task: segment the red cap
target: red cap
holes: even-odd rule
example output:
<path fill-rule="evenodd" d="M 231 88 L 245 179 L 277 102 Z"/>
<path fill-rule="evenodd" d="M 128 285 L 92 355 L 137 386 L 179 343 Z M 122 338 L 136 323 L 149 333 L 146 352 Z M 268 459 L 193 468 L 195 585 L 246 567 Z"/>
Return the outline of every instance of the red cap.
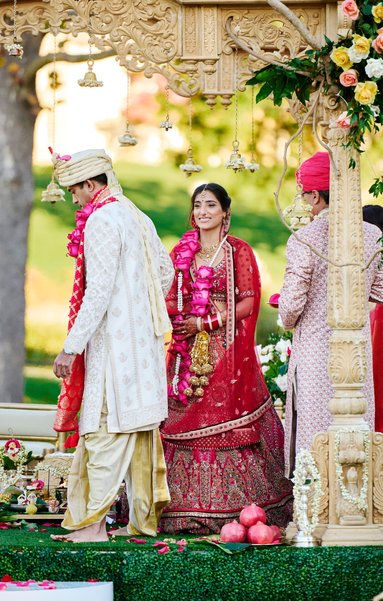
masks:
<path fill-rule="evenodd" d="M 302 186 L 303 192 L 310 192 L 313 190 L 329 190 L 330 186 L 330 158 L 328 152 L 317 152 L 311 157 L 302 163 L 302 164 L 296 173 L 296 182 Z"/>

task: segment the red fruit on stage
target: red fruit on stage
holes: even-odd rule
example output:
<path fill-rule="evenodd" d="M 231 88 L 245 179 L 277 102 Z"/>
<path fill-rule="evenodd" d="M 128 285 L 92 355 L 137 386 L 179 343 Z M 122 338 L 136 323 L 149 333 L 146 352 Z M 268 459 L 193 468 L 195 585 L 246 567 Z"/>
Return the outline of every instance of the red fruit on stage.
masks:
<path fill-rule="evenodd" d="M 279 527 L 275 525 L 271 525 L 270 528 L 273 532 L 273 542 L 278 541 L 280 541 L 281 537 L 281 532 Z"/>
<path fill-rule="evenodd" d="M 247 535 L 247 529 L 241 524 L 236 521 L 234 521 L 224 525 L 221 530 L 220 535 L 220 540 L 223 542 L 234 542 L 241 543 L 246 541 Z"/>
<path fill-rule="evenodd" d="M 273 541 L 273 530 L 268 526 L 261 522 L 259 522 L 249 528 L 247 535 L 248 541 L 252 544 L 271 544 Z"/>
<path fill-rule="evenodd" d="M 265 523 L 267 518 L 265 511 L 260 507 L 253 503 L 253 504 L 247 506 L 241 511 L 240 516 L 240 523 L 248 528 L 254 525 L 259 521 Z"/>

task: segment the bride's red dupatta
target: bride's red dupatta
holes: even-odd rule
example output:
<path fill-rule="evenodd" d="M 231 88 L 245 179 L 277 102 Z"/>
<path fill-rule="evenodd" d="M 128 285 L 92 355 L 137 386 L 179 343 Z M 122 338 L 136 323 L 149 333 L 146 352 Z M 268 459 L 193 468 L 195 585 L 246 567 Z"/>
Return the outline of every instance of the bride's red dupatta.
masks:
<path fill-rule="evenodd" d="M 78 441 L 78 413 L 81 407 L 85 378 L 84 352 L 75 356 L 70 376 L 62 381 L 61 391 L 58 398 L 58 404 L 54 428 L 58 432 L 67 432 L 74 431 L 74 435 L 68 437 L 65 444 L 66 448 L 75 447 Z M 76 257 L 76 261 L 73 290 L 70 302 L 68 332 L 71 330 L 80 309 L 85 292 L 86 283 L 85 278 L 84 243 L 84 233 L 86 221 L 91 214 L 105 205 L 118 200 L 114 197 L 110 197 L 105 200 L 96 204 L 89 202 L 83 210 L 76 211 L 76 228 L 68 237 L 71 241 L 68 245 L 69 254 Z M 75 252 L 69 247 L 75 247 Z M 77 256 L 71 253 L 77 252 Z"/>

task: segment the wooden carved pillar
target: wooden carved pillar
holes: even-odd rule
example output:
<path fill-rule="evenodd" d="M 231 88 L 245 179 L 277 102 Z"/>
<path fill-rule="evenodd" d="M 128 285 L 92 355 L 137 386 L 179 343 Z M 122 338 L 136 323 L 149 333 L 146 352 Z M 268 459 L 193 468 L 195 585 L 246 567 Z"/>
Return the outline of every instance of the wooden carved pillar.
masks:
<path fill-rule="evenodd" d="M 374 491 L 377 485 L 381 487 L 381 476 L 373 477 L 373 436 L 364 418 L 367 408 L 367 402 L 363 393 L 367 370 L 366 339 L 363 330 L 368 313 L 365 290 L 363 234 L 359 158 L 355 152 L 356 169 L 349 169 L 350 151 L 344 149 L 346 138 L 345 131 L 338 128 L 330 128 L 327 133 L 332 156 L 330 194 L 328 268 L 328 323 L 333 332 L 330 341 L 328 370 L 334 394 L 329 403 L 332 422 L 326 434 L 319 434 L 314 438 L 313 451 L 325 485 L 326 506 L 321 507 L 319 534 L 324 545 L 383 544 L 383 529 L 378 523 L 377 514 L 382 517 L 373 500 Z"/>

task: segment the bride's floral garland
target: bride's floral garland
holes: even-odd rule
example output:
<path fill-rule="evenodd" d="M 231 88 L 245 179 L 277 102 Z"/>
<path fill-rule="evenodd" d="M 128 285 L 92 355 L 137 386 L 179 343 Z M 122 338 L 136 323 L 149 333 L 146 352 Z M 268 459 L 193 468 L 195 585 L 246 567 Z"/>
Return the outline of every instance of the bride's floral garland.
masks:
<path fill-rule="evenodd" d="M 174 263 L 177 275 L 177 307 L 179 314 L 175 317 L 174 322 L 185 319 L 182 314 L 183 308 L 184 280 L 184 276 L 189 270 L 196 254 L 201 247 L 197 230 L 193 230 L 185 233 L 177 245 L 174 250 L 175 255 L 175 259 Z M 172 383 L 169 387 L 169 396 L 178 400 L 185 406 L 188 404 L 188 398 L 184 391 L 190 389 L 190 379 L 192 376 L 190 369 L 192 360 L 188 351 L 188 344 L 187 340 L 180 340 L 178 336 L 173 334 L 174 343 L 172 349 L 176 354 L 175 374 Z M 214 273 L 213 267 L 204 265 L 195 270 L 195 279 L 192 285 L 192 298 L 191 303 L 192 307 L 191 314 L 200 317 L 207 315 L 210 301 L 210 290 L 212 286 L 212 280 Z"/>

